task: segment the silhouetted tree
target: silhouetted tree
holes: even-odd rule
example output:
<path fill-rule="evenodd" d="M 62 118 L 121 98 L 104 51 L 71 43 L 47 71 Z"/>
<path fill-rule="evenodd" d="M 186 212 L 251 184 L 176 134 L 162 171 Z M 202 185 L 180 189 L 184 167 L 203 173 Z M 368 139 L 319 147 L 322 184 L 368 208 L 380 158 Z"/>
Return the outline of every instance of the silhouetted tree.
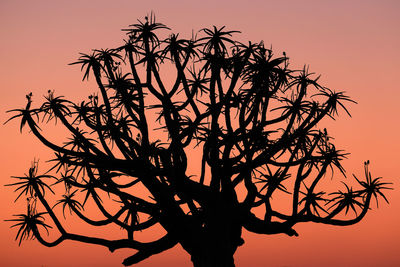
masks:
<path fill-rule="evenodd" d="M 318 124 L 326 117 L 335 118 L 340 108 L 350 115 L 345 106 L 345 102 L 354 102 L 342 92 L 336 92 L 320 85 L 306 67 L 300 71 L 291 70 L 285 53 L 280 57 L 274 57 L 272 51 L 264 46 L 263 42 L 245 44 L 231 39 L 236 32 L 214 27 L 200 30 L 200 38 L 181 39 L 178 34 L 170 34 L 168 38 L 162 40 L 156 32 L 169 29 L 151 16 L 125 29 L 128 37 L 123 46 L 113 49 L 93 50 L 92 54 L 83 54 L 75 64 L 81 65 L 84 72 L 83 81 L 93 75 L 101 93 L 91 95 L 88 100 L 75 104 L 49 90 L 44 103 L 38 108 L 31 108 L 32 94 L 27 95 L 26 108 L 11 111 L 16 113 L 12 118 L 21 118 L 21 129 L 27 124 L 34 135 L 45 145 L 55 152 L 54 164 L 49 172 L 39 176 L 36 161 L 27 174 L 11 185 L 17 186 L 18 197 L 26 195 L 28 202 L 27 212 L 12 220 L 19 229 L 16 239 L 35 238 L 44 246 L 55 246 L 66 240 L 102 245 L 112 251 L 122 248 L 132 248 L 135 253 L 124 260 L 123 264 L 130 265 L 180 244 L 191 256 L 194 266 L 234 266 L 233 256 L 237 248 L 243 244 L 242 229 L 259 234 L 277 234 L 298 235 L 293 226 L 300 222 L 311 222 L 342 226 L 355 224 L 362 219 L 370 208 L 371 200 L 381 197 L 387 201 L 382 192 L 389 184 L 372 177 L 368 169 L 369 162 L 365 163 L 365 180 L 356 179 L 361 189 L 354 190 L 347 184 L 337 192 L 325 193 L 318 184 L 333 174 L 334 170 L 346 174 L 340 162 L 347 154 L 336 148 L 326 130 L 317 129 Z M 92 226 L 117 225 L 126 236 L 108 239 L 72 233 L 66 230 L 57 211 L 60 205 L 64 216 L 66 207 L 71 214 Z M 57 144 L 44 135 L 38 125 L 42 121 L 56 121 L 68 131 L 70 136 L 63 144 Z M 152 242 L 141 242 L 135 236 L 135 232 L 153 228 L 158 225 L 165 229 L 165 235 Z M 51 224 L 60 235 L 54 242 L 43 239 L 43 230 L 49 230 Z M 94 219 L 83 209 L 89 202 L 96 207 L 102 219 Z M 64 185 L 65 192 L 61 199 L 52 204 L 49 192 L 59 192 L 58 185 Z M 40 203 L 44 211 L 38 212 L 36 203 Z M 354 215 L 349 220 L 346 215 L 349 211 Z"/>

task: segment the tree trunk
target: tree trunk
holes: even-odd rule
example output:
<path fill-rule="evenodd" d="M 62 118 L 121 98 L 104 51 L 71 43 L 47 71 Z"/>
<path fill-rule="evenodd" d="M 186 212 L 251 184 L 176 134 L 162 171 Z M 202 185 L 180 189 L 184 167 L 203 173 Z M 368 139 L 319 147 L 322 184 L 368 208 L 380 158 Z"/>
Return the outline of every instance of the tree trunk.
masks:
<path fill-rule="evenodd" d="M 204 222 L 200 229 L 191 239 L 191 250 L 189 251 L 194 267 L 235 267 L 234 260 L 234 254 L 237 248 L 244 243 L 243 239 L 241 238 L 242 230 L 242 224 L 240 220 L 239 208 L 235 205 L 236 201 L 226 201 L 221 197 L 214 200 L 212 202 L 205 211 L 204 216 Z"/>
<path fill-rule="evenodd" d="M 194 247 L 191 253 L 191 257 L 194 267 L 235 267 L 233 256 L 238 246 L 243 245 L 243 240 L 241 237 L 241 225 L 222 221 L 217 225 L 212 225 L 220 227 L 205 227 L 204 231 L 196 238 Z"/>
<path fill-rule="evenodd" d="M 235 267 L 233 255 L 234 252 L 225 251 L 227 249 L 218 248 L 213 244 L 204 244 L 203 248 L 199 251 L 193 253 L 191 258 L 194 267 Z"/>

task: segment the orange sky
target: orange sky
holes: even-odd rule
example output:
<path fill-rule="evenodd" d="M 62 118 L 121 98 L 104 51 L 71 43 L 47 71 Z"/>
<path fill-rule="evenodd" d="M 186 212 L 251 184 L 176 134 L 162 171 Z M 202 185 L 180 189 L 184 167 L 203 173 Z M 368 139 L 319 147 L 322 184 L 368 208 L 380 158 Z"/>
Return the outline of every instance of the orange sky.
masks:
<path fill-rule="evenodd" d="M 372 175 L 385 177 L 387 181 L 393 182 L 395 190 L 387 193 L 391 205 L 381 204 L 377 210 L 375 204 L 364 220 L 357 225 L 343 228 L 312 224 L 301 224 L 294 227 L 300 235 L 297 239 L 284 236 L 259 236 L 244 232 L 245 245 L 239 248 L 234 257 L 238 267 L 267 266 L 400 266 L 400 191 L 399 174 L 400 90 L 396 79 L 400 70 L 400 2 L 396 0 L 279 1 L 252 0 L 244 1 L 177 1 L 147 0 L 142 4 L 131 0 L 101 1 L 87 1 L 1 0 L 0 5 L 0 70 L 2 101 L 0 108 L 0 123 L 4 122 L 8 117 L 6 110 L 22 107 L 25 103 L 25 95 L 32 91 L 37 104 L 48 89 L 55 89 L 56 93 L 74 100 L 85 99 L 96 88 L 81 82 L 82 75 L 78 67 L 66 65 L 77 59 L 79 52 L 88 52 L 93 48 L 111 48 L 121 44 L 124 34 L 120 30 L 153 10 L 160 21 L 185 37 L 204 27 L 226 25 L 228 29 L 241 31 L 240 40 L 263 41 L 279 55 L 284 50 L 290 58 L 293 67 L 300 68 L 305 64 L 309 65 L 311 71 L 322 74 L 321 83 L 333 89 L 344 90 L 360 104 L 349 106 L 353 119 L 348 118 L 343 112 L 335 123 L 329 122 L 328 130 L 336 139 L 336 146 L 352 153 L 343 164 L 349 175 L 353 173 L 362 175 L 363 161 L 370 159 Z M 24 203 L 13 203 L 16 196 L 9 187 L 0 186 L 0 266 L 120 266 L 126 251 L 111 253 L 105 248 L 71 242 L 65 242 L 54 249 L 42 247 L 35 241 L 25 241 L 20 247 L 13 241 L 17 231 L 9 229 L 10 223 L 2 221 L 15 214 L 24 212 Z M 40 158 L 43 163 L 49 153 L 26 130 L 20 135 L 17 121 L 1 126 L 0 185 L 11 183 L 10 175 L 21 175 L 26 171 L 34 157 Z M 140 267 L 161 266 L 192 266 L 189 257 L 181 248 L 177 247 L 135 265 Z"/>

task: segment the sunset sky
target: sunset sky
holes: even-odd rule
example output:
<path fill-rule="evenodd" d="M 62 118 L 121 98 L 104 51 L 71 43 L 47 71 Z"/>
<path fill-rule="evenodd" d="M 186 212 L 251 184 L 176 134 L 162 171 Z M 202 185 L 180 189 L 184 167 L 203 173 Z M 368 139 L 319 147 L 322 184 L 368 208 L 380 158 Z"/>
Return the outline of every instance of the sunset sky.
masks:
<path fill-rule="evenodd" d="M 62 0 L 0 0 L 0 87 L 2 99 L 0 106 L 0 180 L 0 266 L 20 267 L 119 266 L 130 251 L 110 253 L 106 248 L 68 241 L 54 248 L 43 247 L 35 240 L 23 241 L 20 247 L 14 240 L 17 230 L 4 220 L 26 211 L 24 200 L 13 203 L 16 196 L 12 188 L 2 186 L 13 182 L 10 176 L 19 176 L 26 172 L 34 158 L 44 162 L 52 156 L 51 152 L 42 146 L 26 128 L 20 135 L 19 122 L 15 121 L 2 125 L 10 116 L 7 110 L 24 107 L 26 103 L 25 95 L 32 91 L 34 104 L 39 105 L 49 88 L 73 101 L 81 101 L 97 89 L 89 83 L 83 82 L 79 66 L 68 66 L 79 57 L 79 52 L 87 53 L 96 48 L 113 48 L 123 43 L 124 33 L 120 31 L 153 11 L 159 20 L 181 36 L 187 37 L 205 27 L 225 25 L 228 30 L 239 30 L 238 39 L 243 42 L 264 40 L 266 47 L 271 46 L 276 55 L 286 52 L 294 69 L 301 69 L 306 64 L 311 71 L 321 75 L 320 83 L 338 91 L 346 91 L 358 104 L 348 105 L 352 119 L 342 111 L 336 121 L 327 121 L 328 132 L 335 137 L 336 146 L 351 153 L 343 163 L 350 180 L 353 173 L 362 177 L 364 161 L 370 160 L 372 176 L 383 176 L 387 182 L 392 182 L 394 190 L 387 192 L 389 206 L 381 199 L 378 210 L 374 201 L 371 210 L 359 224 L 347 227 L 338 227 L 315 224 L 299 224 L 294 227 L 300 236 L 290 237 L 284 235 L 262 236 L 243 232 L 245 243 L 235 254 L 236 267 L 281 266 L 299 267 L 312 266 L 400 266 L 400 89 L 398 80 L 400 76 L 400 0 L 347 0 L 326 1 L 322 0 L 282 1 L 254 0 L 203 0 L 199 1 L 157 0 L 72 1 Z M 172 266 L 192 266 L 189 255 L 178 246 L 135 265 L 139 267 Z"/>

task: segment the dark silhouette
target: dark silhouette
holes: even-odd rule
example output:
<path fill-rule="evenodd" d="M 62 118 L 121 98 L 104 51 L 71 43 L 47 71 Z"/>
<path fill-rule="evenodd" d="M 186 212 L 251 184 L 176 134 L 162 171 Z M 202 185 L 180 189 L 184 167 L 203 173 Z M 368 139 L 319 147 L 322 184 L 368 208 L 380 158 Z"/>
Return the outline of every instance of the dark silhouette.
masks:
<path fill-rule="evenodd" d="M 179 244 L 190 254 L 194 267 L 234 266 L 233 256 L 237 248 L 243 244 L 242 229 L 259 234 L 283 234 L 297 236 L 294 225 L 300 222 L 312 222 L 340 226 L 352 225 L 360 221 L 370 208 L 372 199 L 386 198 L 382 192 L 390 184 L 372 177 L 368 169 L 369 162 L 365 163 L 365 180 L 354 177 L 360 188 L 355 190 L 347 183 L 337 192 L 325 193 L 320 186 L 319 181 L 332 179 L 333 171 L 346 174 L 340 162 L 348 155 L 335 147 L 326 129 L 318 130 L 317 125 L 325 118 L 335 118 L 340 108 L 350 115 L 345 106 L 345 102 L 355 102 L 342 92 L 336 92 L 320 85 L 317 78 L 305 68 L 300 71 L 291 70 L 285 52 L 282 57 L 277 57 L 261 43 L 241 43 L 231 38 L 237 32 L 215 27 L 203 29 L 191 39 L 181 39 L 176 33 L 163 40 L 159 38 L 158 31 L 169 29 L 150 16 L 124 30 L 128 37 L 123 46 L 113 49 L 94 50 L 91 54 L 83 54 L 75 64 L 81 65 L 84 72 L 83 81 L 93 75 L 101 93 L 91 95 L 88 100 L 75 104 L 49 90 L 44 103 L 38 108 L 31 108 L 32 94 L 27 95 L 26 108 L 13 110 L 16 114 L 9 119 L 21 118 L 21 131 L 25 124 L 41 142 L 56 153 L 51 170 L 43 175 L 37 175 L 38 165 L 35 161 L 27 176 L 17 177 L 17 199 L 24 195 L 28 201 L 27 214 L 16 215 L 17 239 L 35 238 L 45 246 L 55 246 L 67 239 L 105 246 L 111 251 L 123 248 L 134 249 L 133 255 L 125 259 L 123 264 L 131 265 Z M 68 232 L 59 218 L 59 206 L 65 218 L 65 208 L 72 215 L 92 226 L 118 225 L 126 237 L 106 239 Z M 48 139 L 38 125 L 42 121 L 55 121 L 71 135 L 62 145 Z M 150 229 L 159 224 L 167 233 L 153 242 L 139 242 L 134 232 Z M 84 211 L 89 202 L 96 206 L 102 219 L 95 220 Z M 44 230 L 49 230 L 51 224 L 60 236 L 52 242 L 43 238 Z M 54 203 L 49 193 L 59 192 L 61 186 L 65 192 L 61 199 Z"/>

